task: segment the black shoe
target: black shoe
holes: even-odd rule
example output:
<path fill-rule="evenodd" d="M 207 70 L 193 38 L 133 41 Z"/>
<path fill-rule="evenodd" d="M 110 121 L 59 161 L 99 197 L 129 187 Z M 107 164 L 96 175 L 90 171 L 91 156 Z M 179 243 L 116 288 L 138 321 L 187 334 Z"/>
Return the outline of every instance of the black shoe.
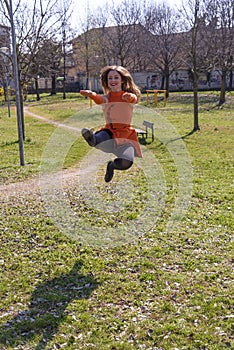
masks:
<path fill-rule="evenodd" d="M 114 163 L 111 161 L 109 161 L 107 165 L 105 177 L 105 182 L 110 182 L 112 180 L 114 173 Z"/>
<path fill-rule="evenodd" d="M 93 147 L 96 145 L 96 139 L 94 133 L 92 132 L 93 131 L 86 128 L 83 128 L 81 131 L 81 133 L 83 137 L 90 146 Z"/>

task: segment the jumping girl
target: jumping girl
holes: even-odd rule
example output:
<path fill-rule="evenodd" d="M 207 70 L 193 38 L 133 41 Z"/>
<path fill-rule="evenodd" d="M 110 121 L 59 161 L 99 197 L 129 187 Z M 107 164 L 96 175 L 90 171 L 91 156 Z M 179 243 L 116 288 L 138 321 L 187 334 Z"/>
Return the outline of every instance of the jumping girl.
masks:
<path fill-rule="evenodd" d="M 90 146 L 95 147 L 102 150 L 102 151 L 115 154 L 117 158 L 113 161 L 109 161 L 106 168 L 105 181 L 110 182 L 114 174 L 114 170 L 128 170 L 132 165 L 134 160 L 134 156 L 142 157 L 138 138 L 136 132 L 131 126 L 133 109 L 134 104 L 138 103 L 140 99 L 140 90 L 135 84 L 131 75 L 123 66 L 106 66 L 101 71 L 101 82 L 104 93 L 104 95 L 100 95 L 90 90 L 81 90 L 80 93 L 84 96 L 91 98 L 97 104 L 102 104 L 105 117 L 106 125 L 94 134 L 93 131 L 86 128 L 82 129 L 82 135 L 86 141 Z"/>

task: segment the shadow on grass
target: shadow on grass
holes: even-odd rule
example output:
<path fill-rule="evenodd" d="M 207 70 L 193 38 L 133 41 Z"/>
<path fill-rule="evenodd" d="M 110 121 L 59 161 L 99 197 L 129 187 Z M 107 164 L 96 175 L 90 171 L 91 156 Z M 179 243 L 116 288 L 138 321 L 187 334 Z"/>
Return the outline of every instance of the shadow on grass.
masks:
<path fill-rule="evenodd" d="M 69 273 L 61 275 L 38 285 L 32 294 L 28 309 L 20 312 L 12 319 L 0 327 L 0 343 L 14 348 L 19 346 L 26 346 L 27 343 L 34 340 L 37 344 L 34 349 L 37 350 L 42 350 L 46 348 L 48 343 L 57 332 L 60 324 L 66 317 L 65 310 L 70 303 L 76 300 L 89 298 L 94 289 L 98 288 L 98 284 L 92 275 L 83 275 L 79 273 L 82 263 L 81 261 L 77 261 Z"/>
<path fill-rule="evenodd" d="M 200 129 L 196 130 L 194 129 L 192 130 L 188 133 L 181 137 L 181 139 L 185 139 L 190 136 L 192 135 Z"/>
<path fill-rule="evenodd" d="M 15 144 L 18 144 L 18 140 L 14 141 L 6 141 L 1 143 L 0 147 L 6 147 L 11 146 Z"/>
<path fill-rule="evenodd" d="M 199 131 L 194 129 L 192 130 L 188 133 L 182 136 L 178 137 L 174 139 L 172 139 L 165 143 L 167 144 L 175 141 L 182 140 L 183 140 L 192 135 L 196 132 Z"/>

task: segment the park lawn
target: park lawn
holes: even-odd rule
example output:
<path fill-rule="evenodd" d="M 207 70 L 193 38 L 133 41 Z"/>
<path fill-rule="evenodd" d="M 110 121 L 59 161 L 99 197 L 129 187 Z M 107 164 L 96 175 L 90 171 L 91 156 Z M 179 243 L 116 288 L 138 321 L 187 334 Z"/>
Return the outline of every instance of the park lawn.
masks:
<path fill-rule="evenodd" d="M 24 116 L 25 132 L 24 153 L 25 163 L 25 167 L 20 167 L 18 139 L 16 114 L 15 108 L 12 107 L 12 117 L 8 118 L 6 108 L 0 108 L 0 123 L 1 133 L 0 148 L 1 156 L 0 179 L 0 184 L 20 181 L 39 174 L 42 154 L 46 144 L 55 130 L 56 126 L 51 125 L 44 121 L 38 120 L 29 116 L 26 111 Z M 85 106 L 87 106 L 81 100 L 79 109 L 78 106 L 77 99 L 72 94 L 71 98 L 65 101 L 61 99 L 61 95 L 55 99 L 54 95 L 50 100 L 47 95 L 42 97 L 41 101 L 37 102 L 31 99 L 29 102 L 25 103 L 25 107 L 34 113 L 53 121 L 63 122 Z M 80 143 L 80 132 L 77 136 L 78 141 L 72 147 L 70 154 L 67 159 L 63 167 L 68 167 L 75 164 L 87 151 L 87 147 L 84 143 Z"/>
<path fill-rule="evenodd" d="M 234 97 L 230 94 L 226 105 L 219 109 L 214 108 L 214 95 L 210 94 L 200 102 L 200 131 L 188 135 L 193 127 L 192 115 L 193 111 L 191 96 L 187 95 L 172 94 L 165 108 L 159 104 L 158 108 L 151 106 L 149 113 L 145 108 L 136 113 L 136 124 L 140 126 L 143 118 L 152 119 L 159 130 L 164 117 L 176 130 L 175 135 L 182 137 L 192 164 L 192 193 L 187 213 L 170 232 L 166 228 L 179 191 L 178 171 L 168 145 L 156 137 L 155 141 L 146 145 L 148 151 L 153 154 L 160 164 L 166 184 L 165 205 L 156 223 L 141 237 L 132 243 L 118 246 L 88 246 L 78 240 L 72 240 L 61 232 L 49 217 L 39 194 L 27 195 L 14 194 L 8 198 L 2 198 L 1 213 L 1 228 L 0 343 L 0 349 L 110 349 L 114 350 L 129 349 L 203 349 L 214 350 L 233 348 L 233 227 L 233 116 Z M 26 179 L 39 173 L 43 149 L 55 131 L 55 127 L 26 116 L 25 169 L 17 165 L 18 148 L 14 119 L 8 120 L 2 108 L 0 112 L 1 140 L 1 183 Z M 67 188 L 71 207 L 93 225 L 94 230 L 100 228 L 107 230 L 109 226 L 127 224 L 131 218 L 127 210 L 122 210 L 120 218 L 115 212 L 106 217 L 105 213 L 89 211 L 79 196 L 79 191 L 76 185 Z M 103 122 L 100 110 L 85 104 L 85 112 L 73 109 L 74 118 L 65 112 L 56 118 L 56 102 L 50 104 L 53 113 L 38 105 L 29 110 L 42 115 L 80 128 L 85 124 L 97 126 Z M 144 178 L 135 165 L 129 172 L 117 174 L 117 181 L 125 183 L 126 189 L 137 187 L 139 193 L 127 206 L 134 215 L 141 210 L 141 204 L 144 200 L 145 186 Z M 64 161 L 64 168 L 76 165 L 88 150 L 79 134 Z M 116 189 L 120 191 L 115 183 L 105 186 L 100 182 L 102 198 L 115 201 Z"/>
<path fill-rule="evenodd" d="M 79 110 L 85 108 L 89 107 L 89 100 L 84 98 L 78 93 L 70 93 L 66 94 L 66 99 L 63 99 L 61 93 L 57 93 L 57 95 L 51 96 L 48 94 L 42 94 L 40 101 L 36 101 L 34 95 L 31 96 L 25 104 L 31 110 L 35 113 L 37 113 L 40 115 L 56 121 L 64 121 L 64 119 L 68 118 Z"/>

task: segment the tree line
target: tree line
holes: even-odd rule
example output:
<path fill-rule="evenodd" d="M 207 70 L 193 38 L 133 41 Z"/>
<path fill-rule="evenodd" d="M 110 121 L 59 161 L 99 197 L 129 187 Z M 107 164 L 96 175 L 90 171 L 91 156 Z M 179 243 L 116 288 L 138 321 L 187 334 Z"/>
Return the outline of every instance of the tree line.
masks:
<path fill-rule="evenodd" d="M 130 0 L 123 0 L 119 3 L 106 1 L 105 5 L 94 10 L 90 7 L 88 0 L 84 16 L 80 19 L 77 13 L 77 28 L 72 28 L 71 24 L 72 4 L 71 0 L 33 0 L 29 1 L 17 0 L 14 6 L 14 17 L 17 39 L 17 51 L 20 86 L 23 92 L 24 87 L 33 79 L 37 88 L 38 76 L 52 77 L 52 94 L 56 93 L 56 77 L 62 73 L 64 90 L 63 98 L 66 98 L 65 90 L 66 72 L 67 61 L 72 59 L 80 69 L 86 72 L 87 83 L 92 70 L 107 64 L 118 63 L 133 71 L 153 70 L 161 73 L 164 86 L 169 95 L 169 83 L 170 75 L 183 64 L 190 68 L 193 80 L 194 100 L 194 130 L 199 130 L 198 115 L 198 83 L 199 75 L 205 72 L 209 74 L 214 69 L 220 69 L 222 80 L 219 102 L 219 106 L 225 102 L 226 83 L 227 75 L 232 79 L 234 41 L 233 37 L 234 5 L 233 0 L 188 0 L 179 7 L 172 7 L 165 2 Z M 0 23 L 9 27 L 8 0 L 3 0 L 0 4 Z M 3 72 L 3 60 L 1 60 L 0 72 Z M 23 112 L 23 96 L 22 98 L 22 114 Z M 5 43 L 0 43 L 0 47 Z"/>

